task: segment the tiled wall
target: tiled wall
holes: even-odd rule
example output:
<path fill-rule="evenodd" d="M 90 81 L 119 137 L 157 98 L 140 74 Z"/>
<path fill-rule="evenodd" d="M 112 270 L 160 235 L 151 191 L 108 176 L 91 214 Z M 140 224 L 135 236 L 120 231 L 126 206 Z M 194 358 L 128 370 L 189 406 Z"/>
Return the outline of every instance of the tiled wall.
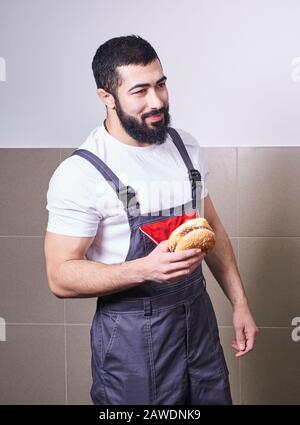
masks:
<path fill-rule="evenodd" d="M 228 363 L 234 402 L 240 404 L 275 404 L 300 403 L 300 343 L 292 340 L 292 318 L 300 316 L 300 201 L 299 192 L 300 170 L 300 148 L 204 148 L 210 168 L 209 186 L 211 197 L 231 239 L 252 310 L 260 330 L 256 350 L 237 361 L 229 345 L 233 335 L 231 307 L 206 266 L 204 270 L 219 323 L 220 334 Z M 91 382 L 89 336 L 89 327 L 95 307 L 95 299 L 59 300 L 50 293 L 47 284 L 43 248 L 43 240 L 47 222 L 46 195 L 49 179 L 61 160 L 71 153 L 73 149 L 0 149 L 0 258 L 1 276 L 0 317 L 6 321 L 6 341 L 0 341 L 0 404 L 90 404 L 89 390 Z"/>

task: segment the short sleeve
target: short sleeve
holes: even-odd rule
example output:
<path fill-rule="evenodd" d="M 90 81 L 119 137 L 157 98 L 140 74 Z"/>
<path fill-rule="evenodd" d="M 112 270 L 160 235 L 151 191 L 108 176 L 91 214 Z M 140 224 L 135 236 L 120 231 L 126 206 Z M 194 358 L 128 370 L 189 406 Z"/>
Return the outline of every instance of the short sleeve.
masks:
<path fill-rule="evenodd" d="M 101 217 L 97 211 L 96 206 L 96 192 L 93 181 L 79 166 L 78 158 L 71 158 L 65 159 L 55 171 L 50 180 L 47 195 L 47 200 L 48 220 L 47 231 L 69 236 L 86 237 L 91 237 L 96 235 L 98 227 Z"/>
<path fill-rule="evenodd" d="M 200 147 L 199 150 L 199 155 L 198 165 L 200 169 L 199 170 L 202 177 L 203 185 L 202 198 L 206 198 L 204 197 L 208 196 L 208 186 L 209 168 L 203 152 L 203 148 Z"/>

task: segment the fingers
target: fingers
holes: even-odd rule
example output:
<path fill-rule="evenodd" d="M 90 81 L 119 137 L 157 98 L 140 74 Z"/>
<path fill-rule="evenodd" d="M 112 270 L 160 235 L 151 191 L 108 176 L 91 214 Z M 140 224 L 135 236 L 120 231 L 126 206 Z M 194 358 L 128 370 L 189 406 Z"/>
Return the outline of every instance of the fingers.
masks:
<path fill-rule="evenodd" d="M 244 329 L 242 328 L 237 328 L 236 327 L 235 332 L 236 339 L 232 341 L 231 346 L 238 352 L 234 355 L 237 357 L 239 357 L 245 354 L 246 354 L 247 347 L 246 346 L 246 339 L 244 333 Z"/>
<path fill-rule="evenodd" d="M 186 270 L 188 274 L 188 271 L 192 272 L 194 268 L 194 266 L 198 266 L 200 263 L 204 258 L 204 257 L 203 253 L 197 255 L 192 257 L 188 257 L 188 258 L 182 261 L 173 262 L 169 263 L 167 267 L 168 269 L 168 273 L 173 273 L 173 272 L 182 270 L 182 271 Z"/>
<path fill-rule="evenodd" d="M 185 276 L 189 274 L 190 272 L 187 270 L 179 270 L 181 271 L 173 272 L 165 276 L 165 278 L 167 282 L 172 282 L 181 279 Z"/>
<path fill-rule="evenodd" d="M 244 336 L 244 349 L 242 349 L 243 345 L 242 340 L 241 338 L 238 331 L 235 333 L 240 336 L 235 339 L 237 340 L 232 340 L 231 343 L 232 348 L 236 350 L 237 351 L 235 355 L 236 357 L 240 357 L 243 356 L 254 349 L 255 339 L 257 332 L 254 331 L 245 338 Z"/>
<path fill-rule="evenodd" d="M 236 341 L 238 348 L 240 351 L 244 351 L 246 348 L 246 341 L 244 333 L 242 328 L 237 328 L 236 331 Z"/>
<path fill-rule="evenodd" d="M 207 253 L 202 251 L 200 248 L 196 248 L 174 252 L 170 252 L 168 246 L 168 240 L 167 240 L 160 242 L 157 247 L 159 248 L 161 252 L 168 253 L 168 260 L 171 262 L 176 262 L 184 260 L 202 253 L 204 257 Z"/>
<path fill-rule="evenodd" d="M 174 252 L 170 252 L 168 255 L 168 261 L 173 262 L 178 262 L 186 260 L 192 257 L 199 256 L 199 254 L 202 254 L 203 258 L 206 254 L 206 253 L 201 251 L 201 249 L 189 249 L 191 250 L 186 250 Z"/>
<path fill-rule="evenodd" d="M 159 249 L 163 252 L 169 252 L 168 244 L 168 240 L 165 240 L 161 242 L 158 245 Z"/>

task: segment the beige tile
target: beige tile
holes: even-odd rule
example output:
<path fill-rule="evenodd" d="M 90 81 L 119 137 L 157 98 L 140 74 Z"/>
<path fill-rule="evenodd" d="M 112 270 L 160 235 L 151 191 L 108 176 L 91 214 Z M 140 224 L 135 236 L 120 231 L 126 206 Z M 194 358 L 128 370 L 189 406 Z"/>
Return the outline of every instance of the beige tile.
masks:
<path fill-rule="evenodd" d="M 64 311 L 63 300 L 57 298 L 50 292 L 47 282 L 44 262 L 43 243 L 43 238 L 21 237 L 16 238 L 2 237 L 0 245 L 1 271 L 1 285 L 0 308 L 1 315 L 7 322 L 14 323 L 63 323 L 64 319 Z"/>
<path fill-rule="evenodd" d="M 237 152 L 236 148 L 225 148 L 218 147 L 214 148 L 203 148 L 205 158 L 206 158 L 209 168 L 208 187 L 209 193 L 218 214 L 228 234 L 232 237 L 237 236 L 237 178 L 236 174 L 237 164 L 236 165 Z"/>
<path fill-rule="evenodd" d="M 64 327 L 55 325 L 7 325 L 7 329 L 6 342 L 1 342 L 0 355 L 0 404 L 65 404 L 65 367 L 64 344 Z"/>
<path fill-rule="evenodd" d="M 83 298 L 79 299 L 66 299 L 66 324 L 91 324 L 93 317 L 95 313 L 96 309 L 97 298 L 88 298 L 84 299 Z"/>
<path fill-rule="evenodd" d="M 291 329 L 261 329 L 257 342 L 256 349 L 241 359 L 241 376 L 242 398 L 242 404 L 268 404 L 272 405 L 285 404 L 300 404 L 300 370 L 299 366 L 300 350 L 300 343 L 293 342 L 291 338 Z"/>
<path fill-rule="evenodd" d="M 91 367 L 90 333 L 90 326 L 87 325 L 83 326 L 67 326 L 67 384 L 68 404 L 93 404 L 90 395 L 90 390 L 92 382 Z"/>
<path fill-rule="evenodd" d="M 240 397 L 240 381 L 239 360 L 235 356 L 233 351 L 231 347 L 231 340 L 234 339 L 234 331 L 232 327 L 220 327 L 219 330 L 219 334 L 229 372 L 229 377 L 231 389 L 233 404 L 241 404 Z"/>
<path fill-rule="evenodd" d="M 0 162 L 0 236 L 5 235 L 18 235 L 37 236 L 44 235 L 48 217 L 46 207 L 46 197 L 49 181 L 54 170 L 59 164 L 59 149 L 1 149 Z"/>
<path fill-rule="evenodd" d="M 239 236 L 300 236 L 300 217 L 299 213 L 300 205 L 299 189 L 300 173 L 300 147 L 275 147 L 271 148 L 239 148 L 238 153 L 239 202 Z"/>
<path fill-rule="evenodd" d="M 61 161 L 65 160 L 66 159 L 73 153 L 76 148 L 77 150 L 77 147 L 73 147 L 75 148 L 68 148 L 60 149 L 61 155 Z"/>
<path fill-rule="evenodd" d="M 299 316 L 300 312 L 300 288 L 299 284 L 300 268 L 299 260 L 300 256 L 300 238 L 241 238 L 239 242 L 240 268 L 241 273 L 246 289 L 248 295 L 251 308 L 256 321 L 259 326 L 290 326 L 293 317 Z"/>
<path fill-rule="evenodd" d="M 207 285 L 207 290 L 211 298 L 214 307 L 218 322 L 219 326 L 232 326 L 232 308 L 231 304 L 225 295 L 220 286 L 208 267 L 204 261 L 203 266 L 203 273 L 206 279 Z M 232 238 L 230 240 L 237 260 L 238 262 L 238 243 L 237 239 Z"/>

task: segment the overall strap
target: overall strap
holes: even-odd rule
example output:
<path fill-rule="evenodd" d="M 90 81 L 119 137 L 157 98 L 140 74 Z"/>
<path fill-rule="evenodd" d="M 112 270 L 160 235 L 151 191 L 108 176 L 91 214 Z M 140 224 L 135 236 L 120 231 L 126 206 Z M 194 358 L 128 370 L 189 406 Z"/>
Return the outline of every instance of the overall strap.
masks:
<path fill-rule="evenodd" d="M 188 172 L 189 179 L 191 183 L 192 199 L 192 209 L 198 209 L 199 213 L 201 212 L 201 197 L 202 185 L 201 176 L 200 172 L 196 169 L 194 169 L 193 165 L 186 148 L 182 139 L 178 132 L 173 128 L 169 127 L 168 132 L 171 137 L 181 156 L 187 168 Z"/>
<path fill-rule="evenodd" d="M 125 211 L 128 214 L 135 216 L 139 214 L 139 209 L 140 205 L 136 198 L 136 194 L 134 190 L 131 186 L 125 185 L 122 182 L 105 163 L 97 156 L 91 152 L 85 149 L 76 149 L 70 156 L 77 155 L 82 157 L 89 161 L 103 176 L 108 183 L 109 183 L 116 193 L 119 199 L 122 203 Z"/>

